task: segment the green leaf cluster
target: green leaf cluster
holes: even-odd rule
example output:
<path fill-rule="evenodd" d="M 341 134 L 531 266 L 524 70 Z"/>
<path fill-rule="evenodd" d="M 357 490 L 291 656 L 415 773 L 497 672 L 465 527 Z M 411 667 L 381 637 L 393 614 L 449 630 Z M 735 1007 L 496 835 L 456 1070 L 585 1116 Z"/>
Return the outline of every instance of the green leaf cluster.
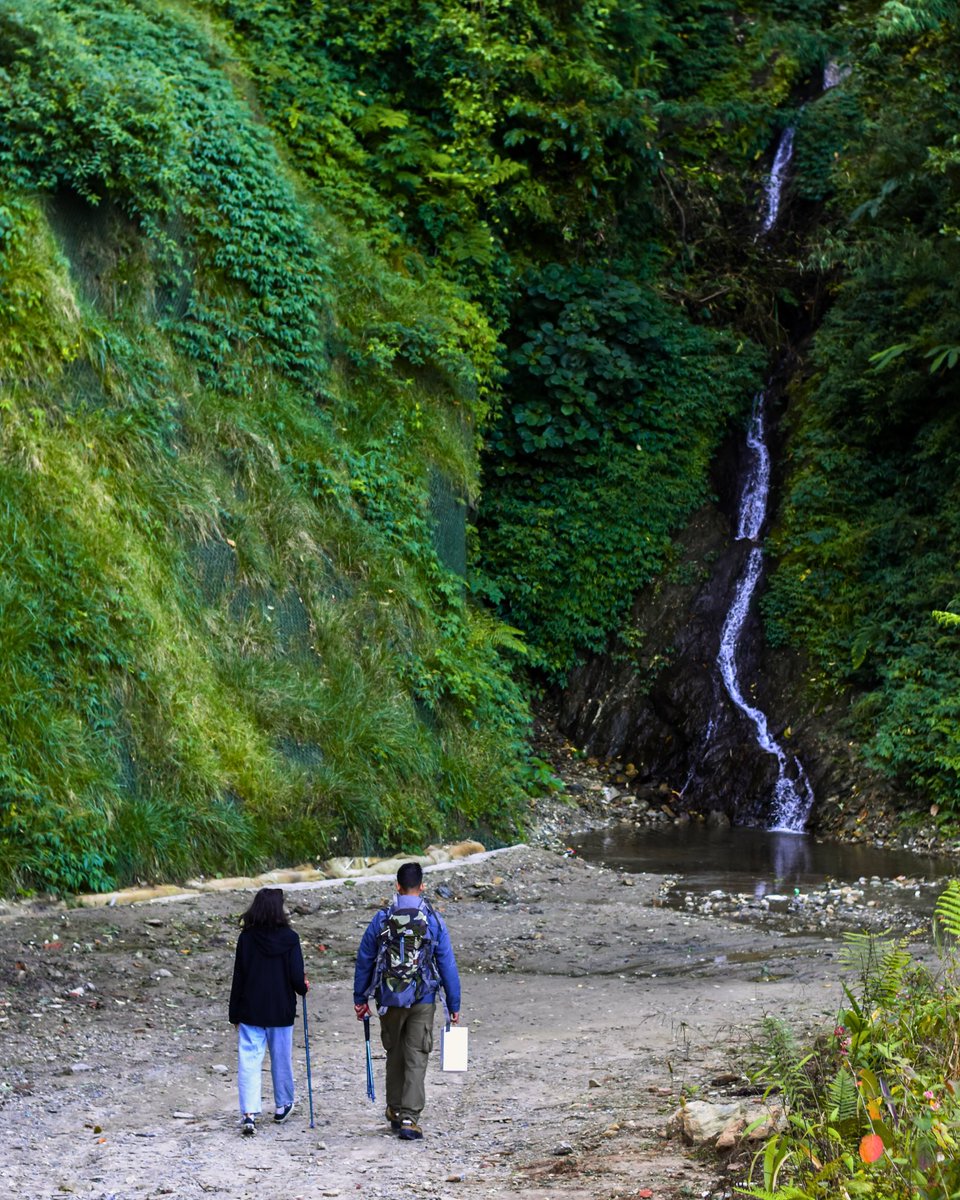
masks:
<path fill-rule="evenodd" d="M 781 1022 L 768 1018 L 764 1032 L 761 1063 L 755 1075 L 784 1104 L 785 1125 L 753 1159 L 750 1183 L 734 1189 L 738 1195 L 783 1200 L 827 1200 L 839 1194 L 898 1200 L 954 1196 L 960 1186 L 960 1089 L 955 1020 L 959 989 L 955 951 L 945 951 L 939 967 L 932 967 L 910 951 L 909 938 L 892 941 L 856 933 L 847 936 L 844 954 L 846 1003 L 837 1016 L 835 1026 L 804 1047 Z M 951 883 L 937 905 L 938 914 L 955 930 L 957 909 L 956 882 Z"/>
<path fill-rule="evenodd" d="M 554 5 L 533 0 L 478 5 L 458 0 L 416 6 L 385 0 L 362 8 L 342 0 L 319 0 L 308 7 L 252 0 L 218 0 L 217 9 L 236 31 L 234 43 L 247 60 L 269 119 L 289 144 L 299 166 L 316 184 L 326 206 L 385 250 L 408 255 L 414 247 L 463 283 L 502 324 L 518 269 L 557 248 L 596 243 L 623 220 L 622 201 L 636 207 L 648 198 L 657 161 L 651 108 L 658 68 L 649 48 L 661 25 L 657 8 L 643 3 Z"/>
<path fill-rule="evenodd" d="M 552 264 L 530 277 L 512 336 L 516 344 L 507 359 L 513 406 L 503 411 L 490 436 L 497 478 L 484 495 L 480 525 L 485 569 L 501 590 L 515 623 L 531 631 L 531 661 L 560 680 L 583 649 L 601 650 L 628 610 L 633 589 L 652 579 L 666 562 L 672 532 L 709 496 L 708 466 L 724 429 L 759 386 L 761 358 L 755 348 L 690 323 L 645 283 L 620 273 Z"/>

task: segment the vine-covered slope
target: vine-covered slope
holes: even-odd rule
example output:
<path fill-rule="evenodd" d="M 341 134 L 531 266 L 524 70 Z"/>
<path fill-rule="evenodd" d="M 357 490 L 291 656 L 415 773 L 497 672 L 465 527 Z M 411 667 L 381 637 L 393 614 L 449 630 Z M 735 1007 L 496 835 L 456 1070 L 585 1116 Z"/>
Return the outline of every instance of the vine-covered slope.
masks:
<path fill-rule="evenodd" d="M 500 655 L 514 635 L 466 599 L 461 576 L 464 507 L 477 492 L 476 438 L 494 377 L 495 337 L 483 312 L 419 255 L 389 263 L 386 248 L 351 231 L 295 170 L 289 148 L 267 125 L 248 67 L 232 46 L 232 27 L 204 6 L 29 0 L 0 10 L 0 171 L 2 428 L 0 633 L 7 663 L 0 690 L 0 874 L 5 882 L 61 888 L 102 887 L 140 877 L 220 870 L 388 845 L 410 847 L 467 829 L 502 838 L 515 828 L 530 773 L 523 741 L 527 708 Z"/>

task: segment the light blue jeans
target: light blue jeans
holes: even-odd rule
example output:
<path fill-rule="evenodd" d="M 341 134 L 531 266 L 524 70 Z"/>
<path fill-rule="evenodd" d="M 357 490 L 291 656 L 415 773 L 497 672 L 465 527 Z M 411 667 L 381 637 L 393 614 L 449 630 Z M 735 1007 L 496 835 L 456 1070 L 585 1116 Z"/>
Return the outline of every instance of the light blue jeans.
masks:
<path fill-rule="evenodd" d="M 272 1081 L 276 1109 L 280 1109 L 294 1102 L 294 1090 L 292 1058 L 293 1026 L 275 1027 L 260 1027 L 239 1023 L 238 1028 L 238 1081 L 240 1115 L 248 1113 L 257 1114 L 261 1113 L 262 1082 L 261 1073 L 265 1051 L 269 1049 Z"/>

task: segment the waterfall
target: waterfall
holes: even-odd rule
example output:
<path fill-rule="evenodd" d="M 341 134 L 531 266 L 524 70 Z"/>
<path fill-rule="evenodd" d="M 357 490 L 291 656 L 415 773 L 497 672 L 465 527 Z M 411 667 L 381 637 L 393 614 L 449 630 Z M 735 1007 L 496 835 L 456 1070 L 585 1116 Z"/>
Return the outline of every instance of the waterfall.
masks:
<path fill-rule="evenodd" d="M 762 224 L 762 232 L 769 232 L 777 222 L 783 186 L 793 150 L 795 132 L 793 126 L 788 126 L 782 133 L 775 155 L 772 167 L 765 185 L 765 213 Z"/>
<path fill-rule="evenodd" d="M 700 740 L 697 753 L 693 759 L 684 782 L 677 794 L 681 797 L 685 795 L 688 789 L 697 777 L 698 767 L 706 749 L 709 745 L 713 737 L 716 725 L 715 716 L 710 716 L 706 728 Z"/>
<path fill-rule="evenodd" d="M 822 90 L 825 92 L 837 86 L 845 80 L 851 73 L 852 68 L 848 65 L 842 65 L 834 60 L 830 60 L 825 64 L 822 85 Z"/>
<path fill-rule="evenodd" d="M 766 715 L 747 701 L 743 694 L 737 664 L 737 652 L 743 627 L 762 572 L 762 551 L 758 543 L 766 516 L 770 479 L 770 459 L 764 423 L 764 398 L 762 394 L 757 398 L 747 437 L 750 462 L 740 499 L 736 539 L 753 542 L 722 629 L 717 662 L 723 684 L 730 698 L 754 725 L 758 744 L 778 761 L 778 777 L 774 790 L 771 830 L 783 832 L 802 832 L 814 800 L 812 788 L 799 760 L 785 751 L 771 734 Z"/>
<path fill-rule="evenodd" d="M 778 219 L 783 186 L 793 153 L 795 134 L 795 129 L 792 125 L 783 129 L 775 154 L 771 170 L 765 182 L 764 195 L 764 214 L 762 222 L 762 233 L 768 233 L 773 229 Z M 831 60 L 825 64 L 822 83 L 823 93 L 841 84 L 851 73 L 851 67 Z"/>
<path fill-rule="evenodd" d="M 722 628 L 717 663 L 723 685 L 732 702 L 753 724 L 758 745 L 777 760 L 778 774 L 773 793 L 772 813 L 768 828 L 776 832 L 799 833 L 803 831 L 814 801 L 812 786 L 799 760 L 785 750 L 771 733 L 767 716 L 745 698 L 736 660 L 742 632 L 763 570 L 763 553 L 759 543 L 767 514 L 771 469 L 765 426 L 764 397 L 762 392 L 756 399 L 746 441 L 749 460 L 739 504 L 736 539 L 752 543 L 743 571 L 737 582 L 734 595 Z M 793 151 L 795 131 L 792 125 L 783 130 L 765 186 L 762 232 L 769 233 L 778 221 L 783 188 Z"/>

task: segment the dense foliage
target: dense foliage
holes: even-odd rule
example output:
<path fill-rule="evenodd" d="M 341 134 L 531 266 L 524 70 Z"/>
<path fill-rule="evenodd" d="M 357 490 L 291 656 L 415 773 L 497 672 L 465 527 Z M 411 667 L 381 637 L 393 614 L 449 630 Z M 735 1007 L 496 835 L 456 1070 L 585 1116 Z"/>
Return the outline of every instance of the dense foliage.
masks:
<path fill-rule="evenodd" d="M 960 994 L 956 940 L 960 927 L 960 886 L 953 880 L 937 902 L 936 925 L 944 952 L 937 970 L 913 956 L 909 938 L 879 940 L 866 935 L 848 935 L 843 953 L 846 971 L 845 1000 L 832 1031 L 820 1034 L 812 1045 L 800 1045 L 791 1030 L 773 1017 L 767 1019 L 762 1063 L 756 1074 L 784 1106 L 785 1122 L 753 1158 L 749 1184 L 735 1188 L 736 1194 L 764 1200 L 830 1200 L 839 1195 L 873 1197 L 877 1200 L 938 1200 L 957 1195 L 960 1184 L 960 1101 L 956 1009 Z"/>
<path fill-rule="evenodd" d="M 652 578 L 665 561 L 671 534 L 707 496 L 708 466 L 720 435 L 757 382 L 758 356 L 724 336 L 694 327 L 639 279 L 609 271 L 552 265 L 527 279 L 520 322 L 510 332 L 508 394 L 512 400 L 491 432 L 492 472 L 483 513 L 484 558 L 495 586 L 508 596 L 513 618 L 525 629 L 535 630 L 534 662 L 562 677 L 579 649 L 603 650 L 608 634 L 630 605 L 633 590 Z"/>
<path fill-rule="evenodd" d="M 957 360 L 957 47 L 950 0 L 756 2 L 491 0 L 357 6 L 337 0 L 23 0 L 0 6 L 0 544 L 0 630 L 10 663 L 0 690 L 0 883 L 65 889 L 422 842 L 465 830 L 508 837 L 543 769 L 529 756 L 519 663 L 554 681 L 616 631 L 633 592 L 669 561 L 671 538 L 709 493 L 709 464 L 721 439 L 745 416 L 770 354 L 828 310 L 791 401 L 791 453 L 768 616 L 773 637 L 807 651 L 820 688 L 852 687 L 870 760 L 949 809 L 959 807 L 953 561 L 958 506 L 951 398 Z M 775 243 L 761 235 L 762 180 L 781 129 L 796 127 L 795 171 Z"/>
<path fill-rule="evenodd" d="M 843 82 L 846 143 L 831 174 L 832 198 L 811 250 L 811 262 L 835 276 L 833 303 L 815 338 L 809 366 L 792 390 L 790 478 L 775 548 L 781 560 L 767 608 L 775 638 L 808 648 L 813 666 L 812 685 L 821 694 L 849 687 L 853 700 L 853 731 L 863 741 L 869 761 L 916 791 L 923 804 L 937 804 L 946 818 L 960 813 L 960 667 L 953 616 L 960 608 L 955 557 L 960 523 L 957 390 L 960 353 L 958 273 L 960 262 L 960 161 L 955 137 L 960 107 L 960 53 L 953 4 L 881 5 L 877 19 L 849 29 L 852 72 Z"/>

